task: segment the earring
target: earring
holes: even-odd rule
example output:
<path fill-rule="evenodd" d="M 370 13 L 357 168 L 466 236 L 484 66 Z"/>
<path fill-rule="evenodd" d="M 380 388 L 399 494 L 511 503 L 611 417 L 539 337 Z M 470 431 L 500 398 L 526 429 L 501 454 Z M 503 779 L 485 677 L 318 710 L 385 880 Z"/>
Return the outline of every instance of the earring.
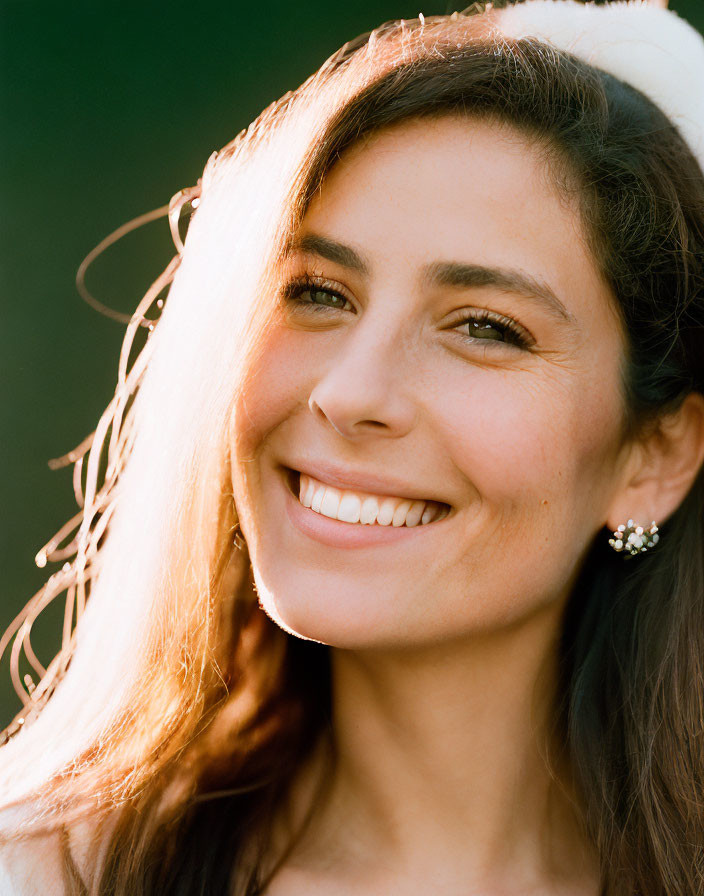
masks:
<path fill-rule="evenodd" d="M 631 556 L 642 553 L 655 546 L 659 542 L 658 528 L 654 520 L 648 530 L 641 526 L 636 526 L 631 518 L 626 525 L 620 525 L 613 533 L 614 537 L 609 539 L 609 545 L 617 552 L 627 551 Z"/>

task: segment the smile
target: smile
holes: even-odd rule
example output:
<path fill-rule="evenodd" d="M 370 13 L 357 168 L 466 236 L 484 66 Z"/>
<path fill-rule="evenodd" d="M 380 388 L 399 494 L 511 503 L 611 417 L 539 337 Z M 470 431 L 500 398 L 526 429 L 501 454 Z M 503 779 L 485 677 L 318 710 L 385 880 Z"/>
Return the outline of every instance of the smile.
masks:
<path fill-rule="evenodd" d="M 299 476 L 298 499 L 302 505 L 325 517 L 352 524 L 401 527 L 405 526 L 410 528 L 419 525 L 425 525 L 444 518 L 449 512 L 449 506 L 433 500 L 411 500 L 398 497 L 374 495 L 351 489 L 341 489 L 334 487 L 301 472 Z"/>
<path fill-rule="evenodd" d="M 335 507 L 333 498 L 328 498 L 329 504 L 323 505 L 324 496 L 331 487 L 317 480 L 311 489 L 311 482 L 302 481 L 303 473 L 284 467 L 287 498 L 285 502 L 286 512 L 294 530 L 317 543 L 338 549 L 380 548 L 407 543 L 415 543 L 418 538 L 425 539 L 427 533 L 444 533 L 452 515 L 450 506 L 436 501 L 420 502 L 426 505 L 431 505 L 433 517 L 422 523 L 422 516 L 429 508 L 425 506 L 417 523 L 408 527 L 407 522 L 411 510 L 405 511 L 401 524 L 394 525 L 395 511 L 409 503 L 409 499 L 376 496 L 382 498 L 376 521 L 371 523 L 351 522 L 325 515 L 321 510 Z M 365 501 L 375 496 L 355 490 L 335 489 L 340 495 L 335 513 L 339 514 L 343 495 L 352 495 L 360 502 L 360 517 Z M 317 511 L 303 503 L 300 498 L 302 491 L 304 500 L 310 492 L 320 505 Z M 391 510 L 391 505 L 387 505 L 382 516 L 385 501 L 394 502 L 394 511 L 390 523 L 383 524 Z M 372 503 L 367 505 L 367 519 L 371 516 Z"/>

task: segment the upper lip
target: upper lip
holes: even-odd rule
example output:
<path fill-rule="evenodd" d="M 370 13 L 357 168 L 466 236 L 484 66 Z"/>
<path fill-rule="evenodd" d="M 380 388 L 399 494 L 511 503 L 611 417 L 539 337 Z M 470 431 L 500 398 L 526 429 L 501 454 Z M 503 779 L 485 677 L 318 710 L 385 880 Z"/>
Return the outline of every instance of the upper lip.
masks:
<path fill-rule="evenodd" d="M 410 500 L 431 500 L 450 505 L 431 490 L 422 492 L 413 485 L 400 479 L 355 470 L 351 467 L 334 464 L 326 460 L 303 460 L 287 462 L 289 468 L 307 475 L 342 490 L 347 489 L 355 490 L 384 497 L 398 497 Z"/>

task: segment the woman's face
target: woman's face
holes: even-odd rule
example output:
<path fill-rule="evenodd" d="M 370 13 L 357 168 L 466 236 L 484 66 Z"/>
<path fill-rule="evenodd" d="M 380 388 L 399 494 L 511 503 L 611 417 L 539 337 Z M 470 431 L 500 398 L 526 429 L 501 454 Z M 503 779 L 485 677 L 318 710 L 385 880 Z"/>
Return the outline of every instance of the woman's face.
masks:
<path fill-rule="evenodd" d="M 271 326 L 233 418 L 232 485 L 262 605 L 280 624 L 301 636 L 347 648 L 407 646 L 435 643 L 513 624 L 564 602 L 588 545 L 606 521 L 622 469 L 620 368 L 624 337 L 607 290 L 582 239 L 578 212 L 555 191 L 537 149 L 515 130 L 485 121 L 447 117 L 402 123 L 355 146 L 337 163 L 308 211 L 289 255 L 285 278 L 291 283 L 280 320 Z M 306 471 L 321 483 L 336 486 L 346 508 L 395 513 L 391 526 L 335 520 L 334 491 L 306 508 L 292 495 L 293 471 Z M 411 501 L 430 499 L 451 506 L 448 515 L 425 524 L 398 525 Z M 375 503 L 370 497 L 408 499 Z"/>

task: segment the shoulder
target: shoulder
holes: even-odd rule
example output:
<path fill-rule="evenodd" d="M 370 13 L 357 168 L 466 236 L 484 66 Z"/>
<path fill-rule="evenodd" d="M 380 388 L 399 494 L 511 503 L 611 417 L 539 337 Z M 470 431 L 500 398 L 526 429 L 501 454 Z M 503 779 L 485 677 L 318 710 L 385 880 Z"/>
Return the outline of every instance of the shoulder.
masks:
<path fill-rule="evenodd" d="M 51 832 L 22 837 L 4 833 L 0 837 L 0 896 L 66 896 L 71 867 L 83 882 L 94 878 L 105 855 L 106 847 L 116 819 L 111 816 L 89 816 Z"/>
<path fill-rule="evenodd" d="M 43 835 L 20 840 L 0 842 L 0 893 L 4 896 L 65 896 L 62 854 L 59 835 Z"/>

